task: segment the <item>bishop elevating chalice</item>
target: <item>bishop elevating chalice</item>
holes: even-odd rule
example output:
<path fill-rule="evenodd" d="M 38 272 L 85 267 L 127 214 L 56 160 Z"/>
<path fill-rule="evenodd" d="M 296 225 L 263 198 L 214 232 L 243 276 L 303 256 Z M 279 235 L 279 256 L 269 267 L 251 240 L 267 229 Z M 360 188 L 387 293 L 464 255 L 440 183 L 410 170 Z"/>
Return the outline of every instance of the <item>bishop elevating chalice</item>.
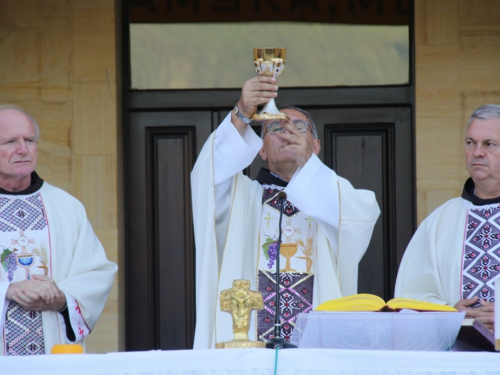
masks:
<path fill-rule="evenodd" d="M 281 74 L 285 67 L 286 48 L 253 48 L 254 60 L 254 64 L 257 74 L 276 78 Z M 262 121 L 278 119 L 285 119 L 289 117 L 285 114 L 287 113 L 280 112 L 276 106 L 274 98 L 272 98 L 264 107 L 260 113 L 256 113 L 252 116 L 251 120 L 258 120 Z"/>

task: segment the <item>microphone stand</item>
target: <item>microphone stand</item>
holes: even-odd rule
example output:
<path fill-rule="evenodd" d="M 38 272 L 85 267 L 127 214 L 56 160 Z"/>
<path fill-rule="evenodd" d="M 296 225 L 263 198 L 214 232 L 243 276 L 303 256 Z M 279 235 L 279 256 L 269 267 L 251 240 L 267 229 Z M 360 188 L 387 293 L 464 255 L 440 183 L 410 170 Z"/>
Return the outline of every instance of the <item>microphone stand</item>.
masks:
<path fill-rule="evenodd" d="M 274 337 L 266 342 L 266 348 L 273 349 L 279 348 L 280 349 L 297 348 L 297 347 L 281 337 L 281 322 L 279 309 L 280 293 L 279 275 L 280 265 L 280 251 L 282 235 L 282 221 L 284 206 L 287 196 L 285 192 L 281 191 L 278 195 L 281 205 L 279 221 L 279 231 L 277 251 L 276 262 L 276 274 L 275 278 L 276 286 L 275 318 L 274 331 Z"/>

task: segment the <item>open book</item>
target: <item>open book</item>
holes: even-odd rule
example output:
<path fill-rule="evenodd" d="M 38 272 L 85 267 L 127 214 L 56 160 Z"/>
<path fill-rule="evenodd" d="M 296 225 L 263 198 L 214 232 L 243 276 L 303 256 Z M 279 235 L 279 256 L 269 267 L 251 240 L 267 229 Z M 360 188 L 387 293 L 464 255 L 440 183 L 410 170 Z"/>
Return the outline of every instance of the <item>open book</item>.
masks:
<path fill-rule="evenodd" d="M 325 302 L 318 307 L 315 311 L 390 311 L 398 311 L 402 309 L 409 309 L 419 311 L 437 311 L 454 312 L 458 310 L 450 306 L 438 304 L 417 300 L 404 298 L 395 298 L 386 302 L 381 298 L 375 295 L 369 294 L 358 294 L 354 295 L 343 297 Z"/>

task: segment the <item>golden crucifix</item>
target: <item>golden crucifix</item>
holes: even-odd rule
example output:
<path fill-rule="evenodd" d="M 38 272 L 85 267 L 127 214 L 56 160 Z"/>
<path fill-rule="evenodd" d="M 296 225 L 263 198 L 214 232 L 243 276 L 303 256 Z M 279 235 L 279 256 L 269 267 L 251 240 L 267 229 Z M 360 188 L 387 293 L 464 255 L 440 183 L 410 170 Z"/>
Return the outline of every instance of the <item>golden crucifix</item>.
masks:
<path fill-rule="evenodd" d="M 250 319 L 252 310 L 263 310 L 263 301 L 261 292 L 255 292 L 250 290 L 250 280 L 234 280 L 232 288 L 221 291 L 220 300 L 220 307 L 222 311 L 228 312 L 232 315 L 234 340 L 220 343 L 216 343 L 216 348 L 265 348 L 265 342 L 251 341 L 247 338 L 250 325 Z"/>

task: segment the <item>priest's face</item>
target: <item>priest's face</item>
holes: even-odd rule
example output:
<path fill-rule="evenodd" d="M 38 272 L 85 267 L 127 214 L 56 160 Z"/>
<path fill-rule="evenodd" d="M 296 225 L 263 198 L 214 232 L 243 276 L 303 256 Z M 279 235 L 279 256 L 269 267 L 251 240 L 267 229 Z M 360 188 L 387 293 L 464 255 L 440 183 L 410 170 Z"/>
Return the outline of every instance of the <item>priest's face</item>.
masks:
<path fill-rule="evenodd" d="M 479 198 L 488 199 L 500 196 L 500 119 L 496 118 L 483 120 L 479 119 L 474 119 L 468 127 L 465 142 L 465 155 L 467 168 L 470 175 L 475 184 L 476 194 Z"/>
<path fill-rule="evenodd" d="M 263 146 L 259 153 L 262 159 L 268 162 L 269 169 L 285 180 L 289 181 L 298 167 L 306 161 L 312 153 L 318 155 L 320 148 L 320 144 L 319 140 L 313 137 L 310 123 L 305 132 L 300 132 L 292 122 L 296 120 L 300 120 L 309 123 L 309 121 L 306 115 L 294 109 L 282 109 L 289 117 L 291 121 L 282 120 L 281 124 L 285 132 L 276 132 L 272 135 L 265 125 L 264 127 L 265 134 L 263 140 Z M 267 120 L 266 125 L 272 122 Z"/>
<path fill-rule="evenodd" d="M 25 114 L 14 109 L 4 109 L 0 111 L 0 187 L 9 191 L 18 191 L 26 189 L 31 184 L 31 174 L 34 170 L 37 162 L 37 147 L 36 130 L 35 126 L 30 119 Z"/>

